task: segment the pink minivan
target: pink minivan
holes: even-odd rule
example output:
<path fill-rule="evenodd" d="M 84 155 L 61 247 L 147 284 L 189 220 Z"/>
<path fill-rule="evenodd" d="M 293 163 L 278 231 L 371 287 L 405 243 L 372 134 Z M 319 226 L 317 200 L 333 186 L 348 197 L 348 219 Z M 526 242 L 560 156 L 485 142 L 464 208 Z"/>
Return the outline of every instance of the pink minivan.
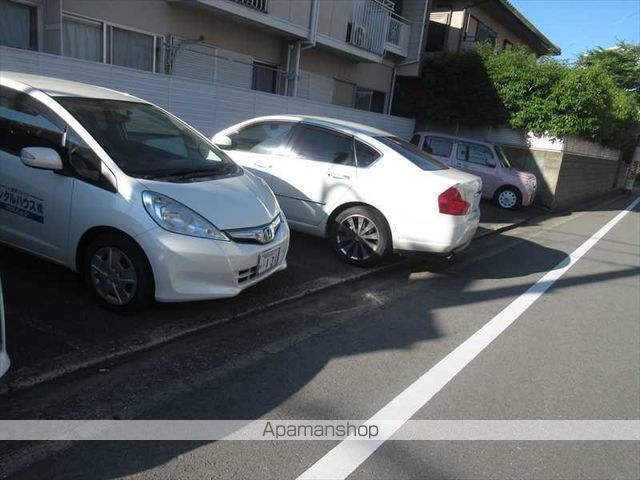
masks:
<path fill-rule="evenodd" d="M 511 166 L 503 150 L 499 145 L 466 138 L 431 132 L 421 131 L 414 135 L 411 142 L 426 152 L 443 161 L 451 167 L 474 174 L 482 179 L 483 185 L 483 197 L 492 199 L 501 207 L 505 209 L 515 209 L 521 206 L 529 206 L 533 201 L 537 187 L 537 180 L 534 174 L 516 169 Z"/>

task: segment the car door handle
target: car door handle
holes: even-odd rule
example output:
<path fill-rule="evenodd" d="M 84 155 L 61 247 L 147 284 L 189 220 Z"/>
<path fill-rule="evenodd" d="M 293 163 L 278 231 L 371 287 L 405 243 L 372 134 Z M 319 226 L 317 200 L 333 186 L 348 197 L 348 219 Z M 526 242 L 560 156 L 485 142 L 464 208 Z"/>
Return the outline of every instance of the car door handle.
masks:
<path fill-rule="evenodd" d="M 270 164 L 255 163 L 253 164 L 255 167 L 262 168 L 272 168 L 272 165 Z"/>
<path fill-rule="evenodd" d="M 347 180 L 350 179 L 350 176 L 342 174 L 330 173 L 329 172 L 328 176 L 335 179 Z"/>

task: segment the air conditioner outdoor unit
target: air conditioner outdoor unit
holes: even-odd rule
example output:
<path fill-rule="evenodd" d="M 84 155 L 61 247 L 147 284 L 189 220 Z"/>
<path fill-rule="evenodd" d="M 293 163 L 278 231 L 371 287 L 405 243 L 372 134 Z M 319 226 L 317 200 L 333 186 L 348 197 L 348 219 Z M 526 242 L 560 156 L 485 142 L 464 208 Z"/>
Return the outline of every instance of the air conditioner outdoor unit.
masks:
<path fill-rule="evenodd" d="M 350 34 L 349 39 L 351 43 L 357 46 L 362 47 L 365 45 L 367 32 L 366 28 L 364 26 L 350 23 L 349 25 L 350 29 Z"/>

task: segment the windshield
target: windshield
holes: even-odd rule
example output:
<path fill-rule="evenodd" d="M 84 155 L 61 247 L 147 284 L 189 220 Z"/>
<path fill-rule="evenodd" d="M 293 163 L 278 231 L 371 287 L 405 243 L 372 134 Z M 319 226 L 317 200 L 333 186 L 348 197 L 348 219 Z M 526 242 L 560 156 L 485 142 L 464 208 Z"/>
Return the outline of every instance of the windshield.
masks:
<path fill-rule="evenodd" d="M 374 138 L 404 157 L 423 170 L 430 171 L 449 169 L 444 163 L 430 155 L 420 150 L 416 146 L 397 137 L 385 136 L 379 136 Z"/>
<path fill-rule="evenodd" d="M 504 168 L 512 168 L 512 167 L 508 159 L 501 146 L 498 145 L 494 145 L 495 150 L 497 154 L 499 160 L 501 164 Z"/>
<path fill-rule="evenodd" d="M 226 155 L 186 125 L 150 104 L 111 100 L 68 97 L 55 99 L 74 116 L 110 156 L 123 172 L 131 176 L 144 178 L 184 180 L 198 178 L 226 177 L 239 174 L 243 171 Z"/>

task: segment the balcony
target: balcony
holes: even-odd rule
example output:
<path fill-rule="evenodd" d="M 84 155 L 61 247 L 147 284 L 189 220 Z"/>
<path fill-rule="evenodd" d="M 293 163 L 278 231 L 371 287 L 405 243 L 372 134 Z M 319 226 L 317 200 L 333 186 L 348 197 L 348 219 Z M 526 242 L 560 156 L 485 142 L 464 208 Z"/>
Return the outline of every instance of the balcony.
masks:
<path fill-rule="evenodd" d="M 230 0 L 236 3 L 240 4 L 252 9 L 265 13 L 267 12 L 267 0 Z"/>
<path fill-rule="evenodd" d="M 410 25 L 407 20 L 391 12 L 387 20 L 387 30 L 385 42 L 385 50 L 388 52 L 405 57 L 408 56 L 408 49 L 410 33 Z"/>
<path fill-rule="evenodd" d="M 378 0 L 353 0 L 351 18 L 347 30 L 347 42 L 353 45 L 378 55 L 383 55 L 385 51 L 406 57 L 408 53 L 408 45 L 410 30 L 409 22 L 396 14 L 389 8 L 389 3 Z"/>

